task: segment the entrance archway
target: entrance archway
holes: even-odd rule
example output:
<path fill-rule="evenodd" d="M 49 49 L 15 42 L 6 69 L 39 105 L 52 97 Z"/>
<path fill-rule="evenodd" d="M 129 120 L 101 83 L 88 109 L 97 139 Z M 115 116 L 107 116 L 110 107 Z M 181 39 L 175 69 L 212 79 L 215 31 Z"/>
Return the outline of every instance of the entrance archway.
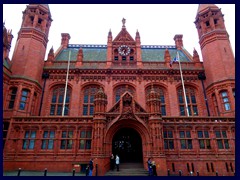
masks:
<path fill-rule="evenodd" d="M 143 161 L 142 146 L 142 141 L 141 137 L 137 131 L 132 128 L 123 128 L 119 130 L 118 130 L 113 137 L 112 142 L 112 151 L 114 155 L 118 154 L 121 162 L 141 162 Z"/>

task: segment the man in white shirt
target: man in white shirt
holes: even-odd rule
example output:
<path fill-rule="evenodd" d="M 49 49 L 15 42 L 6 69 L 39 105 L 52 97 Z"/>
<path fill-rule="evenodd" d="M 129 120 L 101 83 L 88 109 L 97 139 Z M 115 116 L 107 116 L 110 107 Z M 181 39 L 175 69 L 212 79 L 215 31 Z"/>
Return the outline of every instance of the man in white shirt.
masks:
<path fill-rule="evenodd" d="M 119 171 L 119 169 L 120 159 L 118 155 L 116 155 L 115 164 L 116 162 L 117 171 Z"/>

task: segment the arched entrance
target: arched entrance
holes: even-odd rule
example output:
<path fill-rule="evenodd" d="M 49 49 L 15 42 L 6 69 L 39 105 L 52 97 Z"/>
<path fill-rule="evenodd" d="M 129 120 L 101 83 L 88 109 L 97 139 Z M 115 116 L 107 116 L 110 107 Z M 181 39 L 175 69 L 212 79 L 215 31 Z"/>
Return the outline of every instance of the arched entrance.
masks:
<path fill-rule="evenodd" d="M 142 148 L 142 141 L 140 136 L 138 132 L 132 128 L 123 128 L 119 130 L 118 130 L 113 137 L 112 142 L 112 151 L 114 155 L 118 154 L 121 162 L 141 162 L 143 161 Z"/>

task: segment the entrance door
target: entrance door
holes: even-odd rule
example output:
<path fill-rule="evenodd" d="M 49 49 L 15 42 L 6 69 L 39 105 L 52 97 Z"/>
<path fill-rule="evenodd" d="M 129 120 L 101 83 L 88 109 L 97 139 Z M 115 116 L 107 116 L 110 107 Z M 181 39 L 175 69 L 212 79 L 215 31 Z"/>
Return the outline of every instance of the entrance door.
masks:
<path fill-rule="evenodd" d="M 118 154 L 120 158 L 120 162 L 142 162 L 142 143 L 140 135 L 139 136 L 138 132 L 131 128 L 123 128 L 116 132 L 116 133 L 113 138 L 112 143 L 112 151 L 114 155 Z"/>

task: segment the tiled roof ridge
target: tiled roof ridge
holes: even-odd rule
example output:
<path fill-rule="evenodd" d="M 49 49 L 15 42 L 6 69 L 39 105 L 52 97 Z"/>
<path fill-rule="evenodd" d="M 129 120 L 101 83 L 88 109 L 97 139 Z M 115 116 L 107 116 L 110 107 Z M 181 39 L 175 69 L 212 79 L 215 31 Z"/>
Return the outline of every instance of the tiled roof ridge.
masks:
<path fill-rule="evenodd" d="M 69 48 L 80 47 L 96 47 L 101 48 L 105 48 L 108 46 L 105 44 L 69 44 L 68 46 Z M 141 45 L 142 48 L 176 48 L 176 46 L 174 45 Z"/>

